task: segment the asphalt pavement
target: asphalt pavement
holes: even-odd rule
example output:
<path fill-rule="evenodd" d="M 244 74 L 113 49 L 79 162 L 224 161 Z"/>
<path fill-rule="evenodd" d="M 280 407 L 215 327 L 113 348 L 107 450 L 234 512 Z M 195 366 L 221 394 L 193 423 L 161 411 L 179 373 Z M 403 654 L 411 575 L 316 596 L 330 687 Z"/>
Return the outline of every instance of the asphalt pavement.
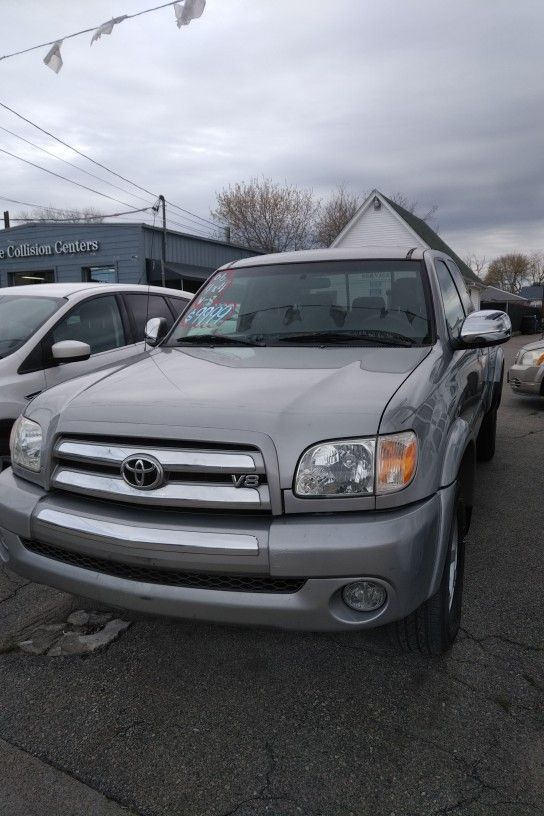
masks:
<path fill-rule="evenodd" d="M 432 660 L 395 653 L 382 630 L 366 634 L 305 634 L 207 625 L 158 619 L 138 619 L 107 648 L 86 656 L 49 657 L 24 654 L 7 648 L 0 656 L 0 816 L 53 812 L 62 816 L 127 812 L 135 816 L 492 816 L 530 816 L 544 813 L 544 570 L 543 551 L 544 399 L 514 396 L 505 384 L 495 459 L 478 467 L 476 508 L 468 540 L 464 611 L 461 636 L 448 657 Z M 43 600 L 43 589 L 19 584 L 5 576 L 3 604 L 10 603 L 12 626 L 17 592 L 27 594 L 20 616 L 34 618 L 32 592 Z M 536 338 L 517 337 L 504 348 L 509 361 L 519 346 Z M 49 618 L 53 615 L 50 595 L 44 604 Z"/>

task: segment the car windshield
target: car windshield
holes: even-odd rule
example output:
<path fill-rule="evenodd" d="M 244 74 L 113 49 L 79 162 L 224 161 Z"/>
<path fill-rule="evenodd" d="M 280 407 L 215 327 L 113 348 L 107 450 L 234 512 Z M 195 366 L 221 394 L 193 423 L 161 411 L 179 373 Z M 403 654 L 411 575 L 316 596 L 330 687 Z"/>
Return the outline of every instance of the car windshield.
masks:
<path fill-rule="evenodd" d="M 198 345 L 209 345 L 239 345 L 335 345 L 408 346 L 431 343 L 430 309 L 428 305 L 428 285 L 425 269 L 420 261 L 398 260 L 363 260 L 281 264 L 227 269 L 216 273 L 185 312 L 166 342 L 169 346 Z"/>
<path fill-rule="evenodd" d="M 55 313 L 64 301 L 62 299 L 42 296 L 32 296 L 8 295 L 0 295 L 0 358 L 5 357 L 19 349 L 51 315 Z"/>

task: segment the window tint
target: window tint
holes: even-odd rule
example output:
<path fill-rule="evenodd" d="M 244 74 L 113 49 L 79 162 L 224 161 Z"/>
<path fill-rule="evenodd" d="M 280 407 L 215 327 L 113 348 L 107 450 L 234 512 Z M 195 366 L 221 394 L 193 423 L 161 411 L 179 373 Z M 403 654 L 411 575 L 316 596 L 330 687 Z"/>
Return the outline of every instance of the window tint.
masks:
<path fill-rule="evenodd" d="M 189 299 L 174 297 L 168 297 L 167 299 L 176 316 L 179 316 L 188 303 Z"/>
<path fill-rule="evenodd" d="M 449 271 L 444 262 L 435 259 L 435 267 L 440 288 L 444 307 L 446 320 L 450 335 L 455 338 L 459 337 L 461 326 L 464 320 L 465 315 L 462 303 L 459 294 Z"/>
<path fill-rule="evenodd" d="M 167 321 L 168 329 L 172 328 L 174 318 L 168 304 L 162 296 L 152 294 L 149 297 L 145 294 L 125 294 L 125 301 L 133 316 L 134 322 L 135 338 L 135 342 L 143 341 L 146 321 L 152 318 L 165 318 Z"/>
<path fill-rule="evenodd" d="M 218 272 L 195 299 L 176 328 L 171 343 L 175 343 L 185 336 L 204 334 L 232 335 L 239 339 L 259 337 L 269 344 L 296 338 L 297 334 L 308 336 L 320 332 L 334 333 L 336 342 L 342 341 L 342 333 L 346 333 L 346 342 L 354 342 L 360 337 L 367 344 L 375 337 L 382 342 L 407 339 L 417 343 L 430 343 L 431 329 L 427 305 L 425 272 L 420 261 L 375 259 L 356 261 L 333 261 L 234 268 Z"/>
<path fill-rule="evenodd" d="M 474 306 L 465 280 L 456 264 L 452 261 L 447 261 L 447 265 L 452 275 L 454 282 L 456 285 L 462 301 L 465 312 L 465 314 L 468 314 L 474 310 Z"/>
<path fill-rule="evenodd" d="M 126 343 L 122 321 L 115 296 L 95 297 L 76 306 L 51 332 L 51 344 L 65 340 L 78 340 L 89 344 L 93 354 L 124 346 Z"/>
<path fill-rule="evenodd" d="M 51 317 L 65 301 L 57 298 L 10 295 L 1 295 L 0 300 L 0 358 L 6 357 L 21 347 L 37 330 L 47 320 Z"/>

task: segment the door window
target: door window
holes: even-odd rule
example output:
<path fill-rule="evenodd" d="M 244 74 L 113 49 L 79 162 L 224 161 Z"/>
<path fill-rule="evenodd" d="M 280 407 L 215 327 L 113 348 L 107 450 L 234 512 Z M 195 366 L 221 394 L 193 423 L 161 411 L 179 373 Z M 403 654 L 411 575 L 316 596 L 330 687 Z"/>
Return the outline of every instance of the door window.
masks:
<path fill-rule="evenodd" d="M 134 323 L 135 342 L 143 341 L 144 337 L 145 325 L 148 319 L 155 318 L 166 318 L 168 330 L 172 327 L 174 319 L 172 312 L 164 297 L 159 295 L 135 294 L 125 294 L 125 301 L 132 315 Z"/>
<path fill-rule="evenodd" d="M 451 337 L 458 338 L 460 334 L 461 326 L 465 318 L 465 314 L 460 297 L 451 275 L 447 267 L 443 261 L 439 260 L 435 260 L 435 267 L 443 302 L 447 326 Z"/>
<path fill-rule="evenodd" d="M 90 299 L 78 305 L 65 316 L 51 332 L 51 345 L 57 342 L 65 340 L 76 340 L 88 343 L 91 348 L 91 354 L 95 354 L 124 346 L 126 342 L 122 320 L 116 299 L 113 295 Z"/>
<path fill-rule="evenodd" d="M 452 261 L 448 259 L 447 265 L 452 275 L 455 284 L 457 288 L 462 301 L 465 312 L 466 315 L 474 311 L 474 306 L 464 278 L 456 264 Z"/>

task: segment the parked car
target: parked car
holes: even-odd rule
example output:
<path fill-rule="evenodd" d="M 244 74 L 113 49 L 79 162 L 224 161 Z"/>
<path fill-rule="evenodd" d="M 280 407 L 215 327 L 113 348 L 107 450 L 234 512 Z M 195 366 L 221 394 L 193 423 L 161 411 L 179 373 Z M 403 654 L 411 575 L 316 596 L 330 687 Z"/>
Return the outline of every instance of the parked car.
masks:
<path fill-rule="evenodd" d="M 514 363 L 508 371 L 507 380 L 510 384 L 513 391 L 519 393 L 525 393 L 544 396 L 544 337 L 539 340 L 528 344 L 520 349 L 515 359 Z"/>
<path fill-rule="evenodd" d="M 449 257 L 430 249 L 324 250 L 264 256 L 243 260 L 215 272 L 169 333 L 163 320 L 149 321 L 147 335 L 156 348 L 145 358 L 117 372 L 92 374 L 49 390 L 30 403 L 12 431 L 12 468 L 0 475 L 0 557 L 23 576 L 106 604 L 189 619 L 313 630 L 362 630 L 390 623 L 400 647 L 433 655 L 443 653 L 454 640 L 460 624 L 464 563 L 464 538 L 473 509 L 476 456 L 492 457 L 504 366 L 501 344 L 511 336 L 510 318 L 501 311 L 474 311 L 463 278 Z"/>
<path fill-rule="evenodd" d="M 94 370 L 124 363 L 142 352 L 145 324 L 148 317 L 162 317 L 170 327 L 193 295 L 176 290 L 130 285 L 72 283 L 17 286 L 0 290 L 0 470 L 8 457 L 9 437 L 12 425 L 32 397 L 54 385 Z"/>

